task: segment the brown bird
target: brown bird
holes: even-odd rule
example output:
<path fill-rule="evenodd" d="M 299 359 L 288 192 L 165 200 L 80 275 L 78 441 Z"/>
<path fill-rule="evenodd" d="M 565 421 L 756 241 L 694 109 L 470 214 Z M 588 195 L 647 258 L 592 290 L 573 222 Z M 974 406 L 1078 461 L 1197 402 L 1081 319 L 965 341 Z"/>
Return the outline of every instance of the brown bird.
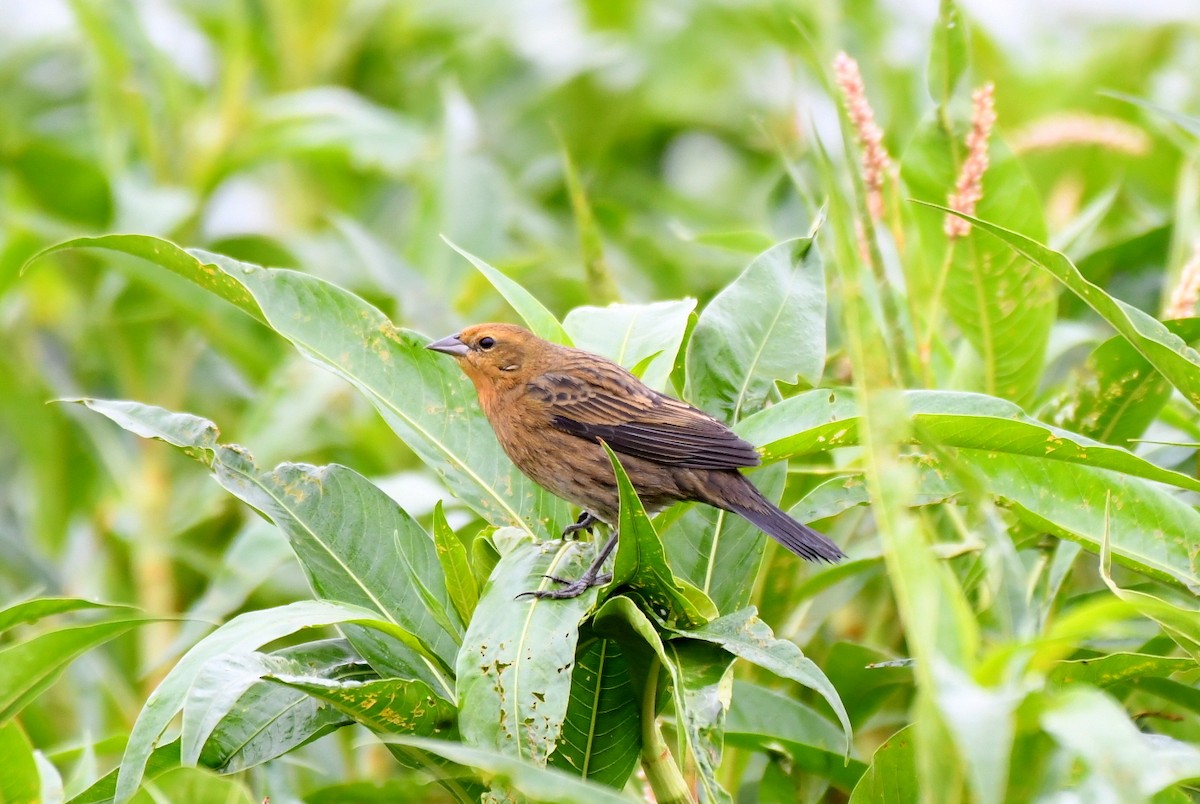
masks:
<path fill-rule="evenodd" d="M 515 325 L 492 323 L 471 326 L 426 347 L 453 356 L 476 388 L 480 404 L 506 454 L 522 472 L 546 489 L 584 509 L 578 521 L 564 530 L 563 536 L 591 527 L 597 520 L 616 525 L 620 503 L 614 474 L 601 440 L 616 453 L 646 509 L 653 512 L 678 501 L 698 501 L 742 516 L 802 558 L 834 562 L 844 557 L 840 549 L 821 534 L 786 515 L 737 470 L 761 463 L 755 448 L 705 412 L 653 390 L 616 363 L 595 354 L 550 343 Z M 611 579 L 599 572 L 616 543 L 616 532 L 578 581 L 558 580 L 565 588 L 533 592 L 535 597 L 570 598 Z"/>

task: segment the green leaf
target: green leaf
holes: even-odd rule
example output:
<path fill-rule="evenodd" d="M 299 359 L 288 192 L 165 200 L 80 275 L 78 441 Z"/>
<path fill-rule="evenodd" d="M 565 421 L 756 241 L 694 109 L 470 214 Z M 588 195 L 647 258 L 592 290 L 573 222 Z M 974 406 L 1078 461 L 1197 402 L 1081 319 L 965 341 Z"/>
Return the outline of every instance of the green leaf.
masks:
<path fill-rule="evenodd" d="M 1063 748 L 1080 759 L 1087 774 L 1072 785 L 1085 800 L 1097 800 L 1097 796 L 1111 795 L 1122 801 L 1141 801 L 1178 782 L 1200 778 L 1200 751 L 1192 744 L 1181 742 L 1165 735 L 1142 733 L 1121 707 L 1106 694 L 1093 688 L 1080 685 L 1069 689 L 1041 714 L 1041 725 Z"/>
<path fill-rule="evenodd" d="M 444 669 L 453 665 L 463 629 L 452 606 L 433 542 L 417 523 L 378 487 L 346 467 L 282 464 L 270 473 L 261 472 L 245 448 L 218 444 L 219 431 L 211 421 L 133 402 L 84 399 L 82 403 L 143 437 L 159 439 L 180 448 L 212 468 L 217 481 L 230 492 L 268 517 L 285 532 L 318 596 L 370 609 L 412 635 L 409 646 L 390 644 L 377 651 L 370 646 L 377 637 L 351 628 L 348 634 L 361 651 L 391 674 L 424 679 L 448 699 L 453 695 Z"/>
<path fill-rule="evenodd" d="M 1163 323 L 1141 310 L 1113 297 L 1086 279 L 1066 256 L 1030 238 L 987 221 L 959 214 L 965 220 L 1000 239 L 1014 251 L 1039 266 L 1067 287 L 1103 318 L 1179 390 L 1194 407 L 1200 407 L 1200 354 L 1167 328 Z M 947 212 L 951 210 L 929 204 Z"/>
<path fill-rule="evenodd" d="M 309 359 L 351 383 L 367 397 L 406 444 L 447 481 L 453 491 L 489 522 L 499 525 L 517 525 L 548 535 L 569 516 L 568 505 L 523 476 L 504 454 L 476 402 L 474 390 L 452 361 L 425 349 L 426 337 L 395 327 L 378 309 L 335 285 L 295 271 L 262 268 L 203 251 L 188 252 L 167 241 L 137 234 L 67 240 L 36 255 L 30 262 L 67 249 L 92 248 L 115 251 L 146 259 L 205 288 L 269 325 Z"/>
<path fill-rule="evenodd" d="M 695 303 L 693 299 L 645 304 L 611 304 L 606 307 L 585 306 L 573 309 L 562 322 L 577 347 L 606 356 L 631 371 L 639 365 L 645 363 L 641 378 L 645 384 L 660 391 L 666 390 Z"/>
<path fill-rule="evenodd" d="M 1024 456 L 1048 462 L 1067 462 L 1160 482 L 1200 492 L 1200 480 L 1158 466 L 1120 447 L 1112 446 L 1033 419 L 1012 403 L 982 394 L 921 390 L 902 393 L 912 422 L 910 444 L 973 449 L 1001 455 Z M 792 397 L 740 423 L 735 429 L 741 437 L 759 444 L 765 462 L 778 461 L 844 446 L 859 446 L 860 419 L 854 398 L 846 392 L 818 390 Z"/>
<path fill-rule="evenodd" d="M 364 608 L 328 601 L 303 601 L 280 607 L 245 613 L 226 623 L 188 651 L 163 679 L 147 701 L 133 726 L 122 762 L 115 797 L 118 804 L 128 801 L 141 784 L 146 765 L 160 736 L 183 705 L 189 688 L 208 661 L 224 654 L 247 652 L 301 629 L 347 623 L 365 625 L 403 641 L 408 636 L 394 625 L 377 619 L 377 613 Z"/>
<path fill-rule="evenodd" d="M 87 610 L 101 610 L 114 613 L 127 613 L 136 612 L 134 608 L 119 604 L 113 604 L 68 597 L 41 597 L 18 602 L 0 611 L 0 634 L 18 625 L 34 622 L 43 618 L 63 613 Z"/>
<path fill-rule="evenodd" d="M 968 674 L 946 662 L 940 661 L 934 667 L 935 688 L 934 694 L 944 722 L 952 735 L 965 765 L 975 800 L 987 804 L 1000 804 L 1006 800 L 1006 790 L 1016 727 L 1016 713 L 1025 696 L 1018 686 L 1011 684 L 995 688 L 985 688 L 976 683 Z"/>
<path fill-rule="evenodd" d="M 935 103 L 942 107 L 947 107 L 967 66 L 968 54 L 967 36 L 964 23 L 956 3 L 952 0 L 940 0 L 938 17 L 933 26 L 927 78 L 929 94 Z"/>
<path fill-rule="evenodd" d="M 916 754 L 914 748 L 914 727 L 906 726 L 889 738 L 876 749 L 869 767 L 855 787 L 849 800 L 849 804 L 909 804 L 922 800 L 916 766 Z"/>
<path fill-rule="evenodd" d="M 718 645 L 728 652 L 780 676 L 798 683 L 816 692 L 825 699 L 841 723 L 844 734 L 844 754 L 849 754 L 851 744 L 852 730 L 847 714 L 836 689 L 816 664 L 806 657 L 794 643 L 775 637 L 768 625 L 758 618 L 755 607 L 749 607 L 719 618 L 699 627 L 687 629 L 671 629 L 676 637 L 705 641 Z"/>
<path fill-rule="evenodd" d="M 69 800 L 69 804 L 111 804 L 115 799 L 119 768 L 114 768 L 80 793 Z M 145 781 L 154 780 L 170 770 L 180 767 L 180 758 L 179 741 L 175 740 L 154 750 L 148 760 L 143 777 Z"/>
<path fill-rule="evenodd" d="M 693 404 L 730 423 L 756 411 L 776 397 L 775 381 L 794 383 L 801 379 L 810 385 L 817 385 L 824 367 L 826 344 L 826 297 L 824 273 L 819 253 L 810 237 L 782 242 L 759 255 L 734 282 L 721 291 L 701 313 L 687 348 L 687 397 Z"/>
<path fill-rule="evenodd" d="M 4 767 L 0 777 L 0 801 L 19 803 L 41 801 L 41 781 L 32 745 L 19 723 L 11 720 L 0 726 L 0 757 L 3 757 Z"/>
<path fill-rule="evenodd" d="M 1172 393 L 1171 385 L 1125 337 L 1117 335 L 1096 347 L 1066 389 L 1046 406 L 1054 424 L 1108 443 L 1128 447 L 1130 440 L 1139 438 L 1159 414 Z M 1164 326 L 1189 344 L 1200 340 L 1200 317 L 1165 321 Z"/>
<path fill-rule="evenodd" d="M 1162 488 L 1139 479 L 1084 466 L 985 451 L 960 449 L 948 452 L 945 461 L 931 456 L 919 456 L 918 484 L 913 503 L 918 505 L 944 502 L 965 492 L 958 473 L 961 468 L 986 478 L 988 492 L 998 502 L 1011 508 L 1021 521 L 1050 534 L 1076 542 L 1099 555 L 1106 522 L 1103 501 L 1111 495 L 1112 551 L 1119 563 L 1158 579 L 1193 588 L 1200 582 L 1196 567 L 1199 557 L 1190 552 L 1194 534 L 1200 531 L 1200 513 Z M 802 521 L 823 518 L 871 501 L 860 475 L 855 474 L 825 482 L 791 509 L 790 514 Z"/>
<path fill-rule="evenodd" d="M 341 640 L 325 640 L 282 650 L 272 654 L 231 652 L 214 658 L 205 664 L 189 688 L 183 707 L 181 742 L 181 763 L 194 766 L 203 754 L 212 757 L 231 742 L 229 732 L 246 735 L 248 726 L 257 727 L 248 736 L 258 744 L 257 753 L 275 750 L 274 757 L 329 730 L 331 718 L 299 720 L 287 711 L 271 710 L 285 698 L 301 704 L 294 696 L 263 694 L 272 681 L 285 677 L 313 685 L 362 686 L 364 676 L 370 681 L 376 680 L 374 671 Z M 443 698 L 433 705 L 423 704 L 425 694 L 433 694 L 429 686 L 419 680 L 389 679 L 396 686 L 411 685 L 415 701 L 421 701 L 420 708 L 427 712 L 438 712 L 441 719 L 453 718 L 453 706 Z M 279 731 L 274 716 L 285 716 L 294 727 L 310 730 L 276 734 L 276 743 L 270 744 L 263 739 L 263 731 Z M 256 716 L 269 715 L 272 719 L 247 722 L 250 706 L 257 706 Z M 236 752 L 246 758 L 244 745 L 237 745 Z M 408 710 L 416 723 L 415 706 Z M 226 764 L 230 758 L 222 756 L 219 764 Z"/>
<path fill-rule="evenodd" d="M 443 237 L 446 243 L 475 266 L 512 307 L 535 335 L 549 341 L 568 346 L 572 345 L 571 338 L 556 317 L 539 302 L 529 291 L 497 269 Z"/>
<path fill-rule="evenodd" d="M 675 670 L 671 673 L 675 682 L 673 691 L 677 720 L 682 727 L 689 750 L 703 777 L 712 774 L 715 783 L 721 767 L 724 744 L 726 714 L 731 702 L 733 683 L 733 660 L 729 654 L 715 646 L 701 641 L 672 640 L 664 643 L 664 650 Z"/>
<path fill-rule="evenodd" d="M 608 593 L 629 590 L 645 601 L 645 605 L 664 622 L 697 625 L 717 616 L 716 608 L 703 592 L 676 578 L 668 565 L 662 543 L 619 459 L 607 444 L 602 442 L 615 473 L 620 501 L 618 531 L 620 535 L 613 567 L 611 584 L 607 588 Z"/>
<path fill-rule="evenodd" d="M 1036 390 L 1057 304 L 1054 283 L 1030 263 L 990 239 L 971 235 L 948 241 L 942 216 L 918 215 L 914 219 L 920 234 L 919 257 L 910 260 L 910 295 L 918 306 L 921 348 L 934 348 L 931 338 L 941 329 L 940 302 L 979 356 L 982 372 L 976 389 L 1019 402 L 1028 401 Z M 1005 220 L 1010 227 L 1036 238 L 1045 238 L 1046 230 L 1038 193 L 1018 160 L 997 140 L 990 144 L 990 163 L 983 180 L 983 196 L 979 204 L 980 215 Z M 960 166 L 954 155 L 962 151 L 960 134 L 946 131 L 935 115 L 925 120 L 902 157 L 902 178 L 915 199 L 942 204 L 953 190 Z"/>
<path fill-rule="evenodd" d="M 351 722 L 351 718 L 302 691 L 255 677 L 229 710 L 214 726 L 204 742 L 199 757 L 200 764 L 228 773 L 242 771 L 276 758 Z M 343 639 L 328 639 L 289 647 L 273 652 L 272 656 L 303 666 L 308 674 L 329 678 L 352 678 L 375 677 L 374 673 Z M 241 679 L 226 676 L 213 666 L 227 657 L 220 657 L 208 664 L 189 692 L 189 699 L 198 692 L 201 681 L 210 685 Z M 176 759 L 180 756 L 179 743 L 176 743 Z"/>
<path fill-rule="evenodd" d="M 220 777 L 206 769 L 185 767 L 169 770 L 146 784 L 131 801 L 135 804 L 157 804 L 164 801 L 219 802 L 223 804 L 260 804 L 260 799 L 253 795 L 242 780 Z"/>
<path fill-rule="evenodd" d="M 856 759 L 846 760 L 844 747 L 845 737 L 841 729 L 829 720 L 793 697 L 744 681 L 734 681 L 732 702 L 725 725 L 726 745 L 768 751 L 781 744 L 797 766 L 805 771 L 828 779 L 841 790 L 850 792 L 867 768 L 866 764 Z"/>
<path fill-rule="evenodd" d="M 434 543 L 445 579 L 445 586 L 461 623 L 469 623 L 478 602 L 479 590 L 467 556 L 466 547 L 449 525 L 444 515 L 442 501 L 438 500 L 434 507 L 432 523 Z"/>
<path fill-rule="evenodd" d="M 568 804 L 628 804 L 633 800 L 618 794 L 608 787 L 585 781 L 563 771 L 542 767 L 497 751 L 463 745 L 459 743 L 396 735 L 383 736 L 384 743 L 419 749 L 471 768 L 485 781 L 517 791 L 533 801 L 550 801 Z"/>
<path fill-rule="evenodd" d="M 638 692 L 633 683 L 628 662 L 616 641 L 600 638 L 581 640 L 572 674 L 570 699 L 556 750 L 550 755 L 549 765 L 563 769 L 572 769 L 578 776 L 622 790 L 637 762 L 641 747 L 641 734 L 638 727 L 640 715 Z"/>
<path fill-rule="evenodd" d="M 589 559 L 589 545 L 571 541 L 532 542 L 526 538 L 512 538 L 502 530 L 496 534 L 500 543 L 509 538 L 485 588 L 458 655 L 457 682 L 461 731 L 466 744 L 493 750 L 542 766 L 558 741 L 569 700 L 579 624 L 596 601 L 597 591 L 591 588 L 577 598 L 562 600 L 517 597 L 520 593 L 550 585 L 547 574 L 570 578 L 580 573 Z"/>
<path fill-rule="evenodd" d="M 695 657 L 686 657 L 689 663 L 693 658 L 709 660 L 703 663 L 707 669 L 697 674 L 694 667 L 687 675 L 676 659 L 681 655 L 676 649 L 669 650 L 650 620 L 627 596 L 610 597 L 597 611 L 593 621 L 596 630 L 617 640 L 627 652 L 643 652 L 647 645 L 669 675 L 676 691 L 675 698 L 676 715 L 688 750 L 696 765 L 698 788 L 707 802 L 732 802 L 731 798 L 718 782 L 709 735 L 711 729 L 718 728 L 723 719 L 729 698 L 723 700 L 709 689 L 714 682 L 713 673 L 726 666 L 724 659 L 717 661 L 711 652 L 701 652 Z"/>
<path fill-rule="evenodd" d="M 1115 596 L 1131 605 L 1144 616 L 1157 622 L 1166 634 L 1191 655 L 1194 660 L 1200 663 L 1200 606 L 1196 605 L 1195 595 L 1200 594 L 1200 584 L 1190 584 L 1187 600 L 1181 599 L 1182 595 L 1173 595 L 1174 599 L 1170 599 L 1166 596 L 1177 590 L 1165 589 L 1158 595 L 1118 586 L 1111 576 L 1112 543 L 1110 537 L 1110 530 L 1106 527 L 1101 545 L 1100 575 L 1104 582 Z M 1107 498 L 1105 506 L 1106 522 L 1111 524 L 1112 498 Z M 1184 544 L 1194 551 L 1197 544 L 1194 540 Z M 1197 557 L 1193 551 L 1193 561 Z"/>
<path fill-rule="evenodd" d="M 70 663 L 85 652 L 152 620 L 152 618 L 125 616 L 120 618 L 64 627 L 37 635 L 25 641 L 0 649 L 0 724 L 7 722 L 55 682 Z"/>
<path fill-rule="evenodd" d="M 1085 659 L 1058 661 L 1049 672 L 1048 681 L 1054 684 L 1066 686 L 1077 684 L 1086 684 L 1097 687 L 1105 687 L 1119 682 L 1149 677 L 1163 677 L 1196 669 L 1195 659 L 1122 652 Z"/>
<path fill-rule="evenodd" d="M 330 704 L 351 718 L 378 733 L 400 733 L 433 736 L 452 730 L 456 713 L 456 709 L 423 681 L 405 679 L 376 679 L 364 681 L 329 679 L 317 676 L 281 674 L 277 672 L 267 677 L 271 681 L 302 691 L 315 698 Z"/>

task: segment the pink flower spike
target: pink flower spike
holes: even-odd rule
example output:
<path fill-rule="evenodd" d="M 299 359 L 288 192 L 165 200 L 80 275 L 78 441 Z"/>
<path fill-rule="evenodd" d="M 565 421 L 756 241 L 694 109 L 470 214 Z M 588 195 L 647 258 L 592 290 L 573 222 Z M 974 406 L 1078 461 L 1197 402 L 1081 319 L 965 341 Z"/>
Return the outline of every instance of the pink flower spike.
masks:
<path fill-rule="evenodd" d="M 867 192 L 867 206 L 872 219 L 878 219 L 882 216 L 884 207 L 882 190 L 885 177 L 892 168 L 892 162 L 883 144 L 883 132 L 876 122 L 873 111 L 866 97 L 865 86 L 857 62 L 844 52 L 838 52 L 833 64 L 836 82 L 841 92 L 848 117 L 855 130 L 861 151 L 862 176 Z"/>
<path fill-rule="evenodd" d="M 1166 320 L 1191 317 L 1196 315 L 1196 306 L 1200 296 L 1200 240 L 1193 245 L 1193 253 L 1191 257 L 1181 270 L 1178 282 L 1172 292 L 1163 317 Z"/>
<path fill-rule="evenodd" d="M 972 94 L 973 105 L 972 126 L 966 140 L 968 155 L 961 168 L 956 183 L 954 192 L 949 195 L 948 207 L 965 214 L 973 215 L 983 194 L 982 179 L 989 165 L 988 144 L 996 119 L 994 104 L 994 86 L 990 81 Z M 954 215 L 947 215 L 944 227 L 945 234 L 952 239 L 964 236 L 970 231 L 970 224 Z"/>

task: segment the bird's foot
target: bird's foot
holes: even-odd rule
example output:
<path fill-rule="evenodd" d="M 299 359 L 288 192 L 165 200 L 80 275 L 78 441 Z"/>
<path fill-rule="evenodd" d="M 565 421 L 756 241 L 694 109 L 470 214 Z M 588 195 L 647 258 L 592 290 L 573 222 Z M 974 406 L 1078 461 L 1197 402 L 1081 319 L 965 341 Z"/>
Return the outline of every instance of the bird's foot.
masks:
<path fill-rule="evenodd" d="M 592 532 L 592 527 L 600 521 L 597 517 L 585 510 L 579 516 L 575 523 L 567 526 L 563 529 L 560 538 L 564 540 L 570 535 L 577 540 L 578 538 L 577 534 L 582 531 Z"/>
<path fill-rule="evenodd" d="M 550 580 L 563 585 L 561 589 L 551 589 L 535 590 L 523 593 L 517 597 L 529 596 L 539 599 L 572 599 L 582 594 L 589 588 L 606 584 L 612 580 L 612 575 L 607 573 L 600 575 L 590 575 L 587 573 L 573 581 L 550 575 L 543 576 Z"/>

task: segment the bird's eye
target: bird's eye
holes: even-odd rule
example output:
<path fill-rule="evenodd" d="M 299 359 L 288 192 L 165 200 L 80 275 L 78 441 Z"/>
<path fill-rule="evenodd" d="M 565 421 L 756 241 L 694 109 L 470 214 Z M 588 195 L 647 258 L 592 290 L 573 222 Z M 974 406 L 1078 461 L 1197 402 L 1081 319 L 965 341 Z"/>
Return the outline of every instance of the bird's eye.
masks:
<path fill-rule="evenodd" d="M 494 338 L 490 337 L 482 337 L 478 342 L 478 347 L 484 350 L 489 350 L 495 346 L 495 342 Z"/>

